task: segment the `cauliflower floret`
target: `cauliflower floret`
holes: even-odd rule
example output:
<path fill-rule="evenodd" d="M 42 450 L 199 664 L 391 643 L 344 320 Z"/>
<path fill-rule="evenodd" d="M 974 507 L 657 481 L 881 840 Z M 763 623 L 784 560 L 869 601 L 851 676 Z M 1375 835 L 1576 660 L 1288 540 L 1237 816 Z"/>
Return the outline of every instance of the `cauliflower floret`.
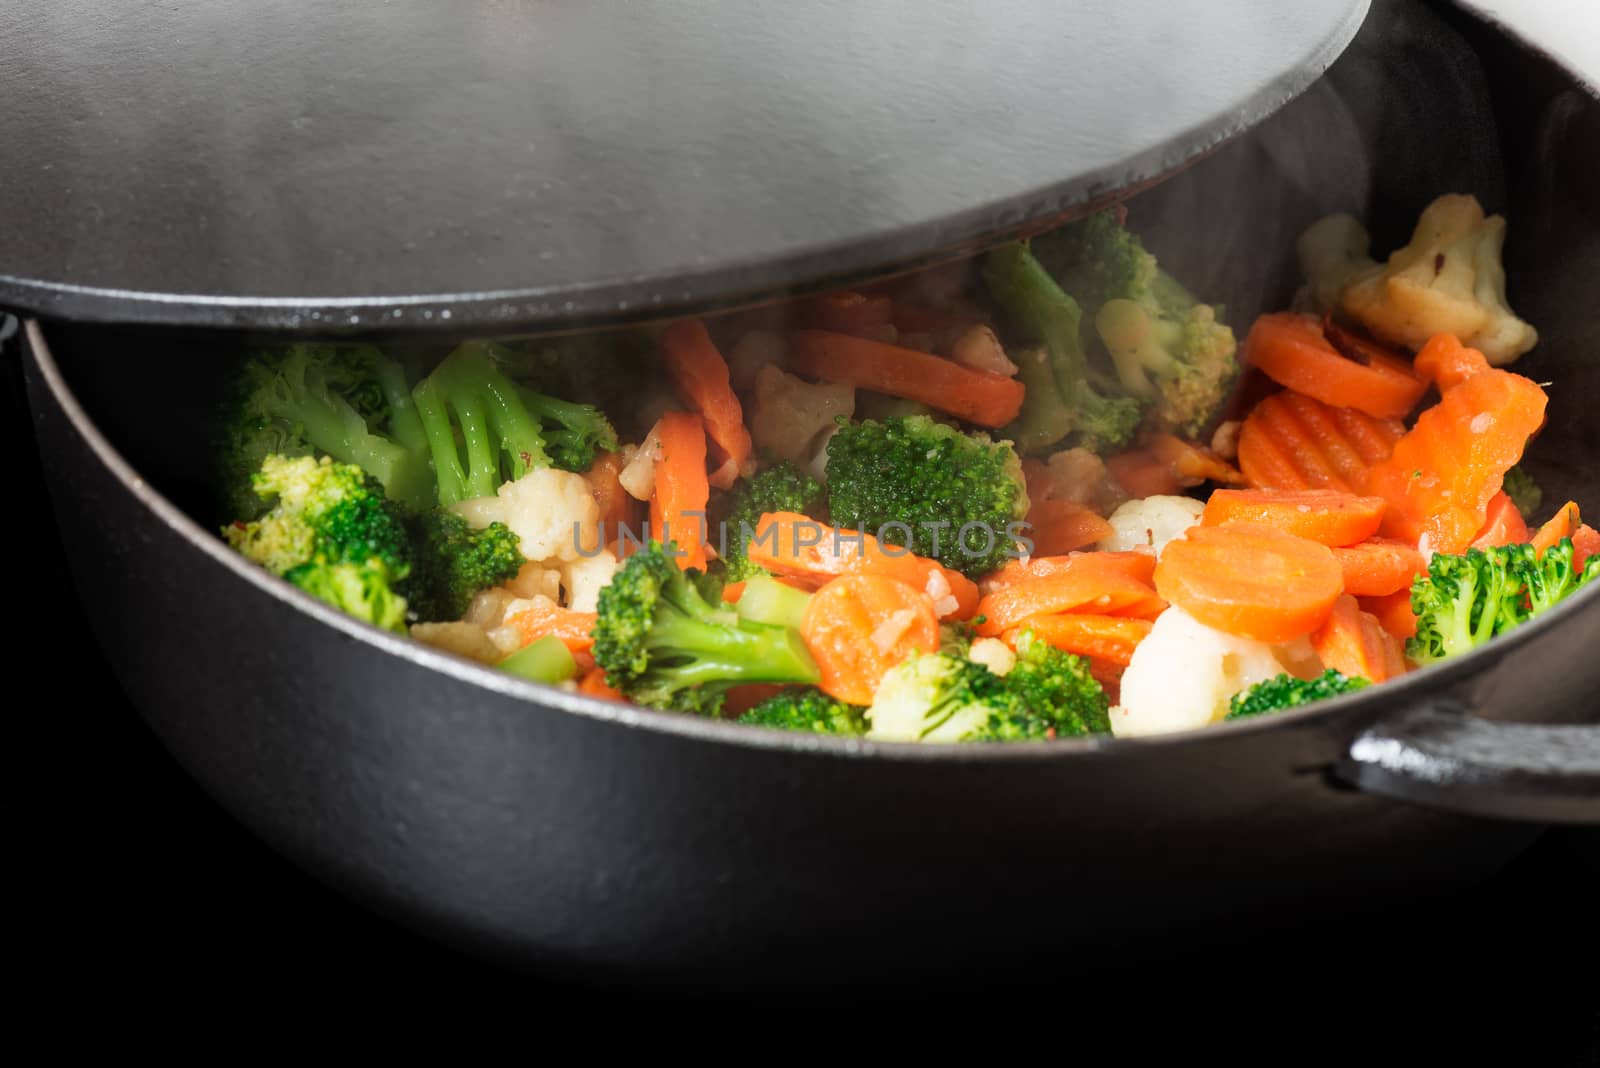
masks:
<path fill-rule="evenodd" d="M 537 562 L 576 560 L 580 557 L 580 549 L 591 550 L 600 544 L 599 508 L 583 475 L 545 467 L 501 486 L 495 497 L 468 499 L 452 507 L 477 529 L 501 521 L 519 537 L 523 556 Z"/>
<path fill-rule="evenodd" d="M 1288 651 L 1257 641 L 1232 636 L 1203 625 L 1181 610 L 1172 606 L 1159 616 L 1149 634 L 1139 643 L 1121 680 L 1120 705 L 1109 710 L 1112 732 L 1119 737 L 1151 735 L 1199 728 L 1222 719 L 1228 711 L 1230 699 L 1242 690 L 1285 672 L 1288 668 L 1279 655 L 1288 656 Z"/>
<path fill-rule="evenodd" d="M 533 561 L 529 561 L 524 564 L 515 577 L 504 585 L 504 589 L 510 595 L 523 599 L 544 596 L 554 600 L 559 600 L 562 577 L 561 571 L 554 567 L 547 567 Z"/>
<path fill-rule="evenodd" d="M 1126 502 L 1127 495 L 1109 472 L 1102 458 L 1088 449 L 1078 447 L 1057 452 L 1041 465 L 1035 466 L 1033 461 L 1026 462 L 1025 472 L 1028 476 L 1028 492 L 1031 501 L 1063 500 L 1085 505 L 1102 514 Z"/>
<path fill-rule="evenodd" d="M 610 550 L 605 549 L 591 556 L 583 557 L 564 563 L 561 569 L 561 582 L 567 593 L 567 607 L 578 612 L 597 612 L 599 593 L 611 580 L 620 566 L 618 560 Z"/>
<path fill-rule="evenodd" d="M 966 659 L 985 665 L 993 674 L 1004 677 L 1016 664 L 1016 654 L 1000 638 L 984 637 L 974 641 L 968 651 Z"/>
<path fill-rule="evenodd" d="M 956 339 L 951 350 L 951 355 L 956 363 L 978 370 L 1014 378 L 1020 369 L 1007 356 L 993 329 L 983 324 L 976 324 L 969 328 Z"/>
<path fill-rule="evenodd" d="M 1299 262 L 1306 284 L 1295 296 L 1294 309 L 1320 316 L 1338 306 L 1341 292 L 1353 277 L 1377 265 L 1369 254 L 1370 240 L 1368 232 L 1354 216 L 1342 213 L 1321 218 L 1305 230 L 1295 243 Z"/>
<path fill-rule="evenodd" d="M 1485 216 L 1475 196 L 1452 194 L 1439 197 L 1422 212 L 1409 244 L 1393 252 L 1386 265 L 1375 265 L 1355 276 L 1344 289 L 1340 300 L 1345 311 L 1383 339 L 1418 350 L 1433 334 L 1455 334 L 1465 345 L 1480 350 L 1495 367 L 1509 364 L 1536 344 L 1537 331 L 1516 316 L 1507 304 L 1501 255 L 1506 225 L 1503 216 Z"/>
<path fill-rule="evenodd" d="M 496 663 L 505 655 L 481 626 L 463 621 L 447 622 L 417 623 L 410 628 L 410 634 L 413 639 L 438 649 L 488 664 Z"/>
<path fill-rule="evenodd" d="M 839 383 L 808 383 L 771 365 L 765 365 L 757 373 L 753 411 L 749 420 L 754 446 L 801 465 L 815 454 L 815 441 L 825 432 L 835 427 L 837 417 L 854 415 L 855 391 L 850 385 Z"/>
<path fill-rule="evenodd" d="M 1188 529 L 1198 523 L 1205 507 L 1203 502 L 1184 496 L 1157 495 L 1127 502 L 1116 509 L 1107 520 L 1115 532 L 1097 544 L 1098 549 L 1110 551 L 1125 551 L 1147 548 L 1159 555 L 1168 542 L 1180 536 Z"/>

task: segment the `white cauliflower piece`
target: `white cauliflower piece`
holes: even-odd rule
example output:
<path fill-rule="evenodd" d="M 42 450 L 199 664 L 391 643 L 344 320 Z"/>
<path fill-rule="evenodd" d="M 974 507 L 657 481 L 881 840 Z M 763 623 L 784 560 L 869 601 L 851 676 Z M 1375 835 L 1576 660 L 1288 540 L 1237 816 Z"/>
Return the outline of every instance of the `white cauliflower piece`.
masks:
<path fill-rule="evenodd" d="M 854 415 L 855 391 L 850 385 L 841 383 L 809 383 L 768 364 L 761 368 L 756 377 L 753 411 L 749 420 L 754 446 L 800 465 L 815 455 L 815 440 L 836 425 L 836 417 Z"/>
<path fill-rule="evenodd" d="M 543 596 L 555 600 L 559 599 L 563 572 L 557 567 L 547 567 L 533 561 L 529 561 L 524 564 L 515 577 L 504 585 L 504 590 L 508 596 L 525 599 Z"/>
<path fill-rule="evenodd" d="M 1160 614 L 1148 636 L 1139 643 L 1121 680 L 1120 705 L 1110 710 L 1112 733 L 1121 738 L 1192 730 L 1220 720 L 1228 713 L 1231 698 L 1242 690 L 1287 671 L 1277 648 L 1266 643 L 1232 636 L 1203 625 L 1175 606 Z"/>
<path fill-rule="evenodd" d="M 599 593 L 611 580 L 621 565 L 611 550 L 605 549 L 591 556 L 583 557 L 564 563 L 561 569 L 561 582 L 566 591 L 567 608 L 581 612 L 593 612 L 597 610 Z"/>
<path fill-rule="evenodd" d="M 1084 505 L 1102 514 L 1125 502 L 1128 497 L 1111 475 L 1103 460 L 1090 450 L 1080 447 L 1055 452 L 1043 464 L 1041 469 L 1029 467 L 1029 500 L 1065 500 Z"/>
<path fill-rule="evenodd" d="M 438 649 L 488 664 L 497 663 L 505 655 L 491 639 L 482 626 L 462 621 L 419 623 L 410 627 L 410 634 L 413 639 Z"/>
<path fill-rule="evenodd" d="M 518 535 L 523 556 L 535 562 L 566 561 L 580 558 L 580 548 L 590 552 L 600 544 L 599 508 L 583 475 L 545 467 L 501 486 L 495 497 L 468 499 L 452 507 L 474 527 L 481 529 L 498 520 Z"/>
<path fill-rule="evenodd" d="M 1157 495 L 1127 502 L 1116 509 L 1107 520 L 1115 533 L 1097 544 L 1098 549 L 1110 551 L 1127 551 L 1148 547 L 1158 555 L 1168 542 L 1179 537 L 1188 529 L 1198 523 L 1204 510 L 1204 503 L 1185 496 Z"/>
<path fill-rule="evenodd" d="M 993 329 L 984 324 L 977 324 L 970 327 L 957 338 L 952 346 L 951 355 L 956 363 L 977 370 L 1015 378 L 1020 368 L 1010 360 Z"/>
<path fill-rule="evenodd" d="M 1353 277 L 1377 265 L 1369 254 L 1370 236 L 1359 220 L 1346 212 L 1321 218 L 1305 230 L 1296 242 L 1297 255 L 1306 283 L 1295 299 L 1295 309 L 1320 316 L 1338 306 L 1341 292 Z"/>
<path fill-rule="evenodd" d="M 826 468 L 828 457 L 828 447 L 832 439 L 842 428 L 836 424 L 823 432 L 818 438 L 813 454 L 799 465 L 805 473 L 820 483 L 827 484 Z"/>
<path fill-rule="evenodd" d="M 988 668 L 993 674 L 1004 677 L 1016 664 L 1016 655 L 1001 639 L 989 637 L 976 639 L 968 651 L 967 658 Z"/>
<path fill-rule="evenodd" d="M 1435 333 L 1453 333 L 1467 346 L 1480 350 L 1495 367 L 1509 364 L 1535 345 L 1538 331 L 1515 315 L 1507 302 L 1501 256 L 1506 226 L 1503 216 L 1485 216 L 1475 196 L 1451 194 L 1438 197 L 1422 212 L 1409 244 L 1393 252 L 1386 264 L 1375 265 L 1356 275 L 1344 288 L 1340 300 L 1344 310 L 1382 339 L 1417 350 Z"/>

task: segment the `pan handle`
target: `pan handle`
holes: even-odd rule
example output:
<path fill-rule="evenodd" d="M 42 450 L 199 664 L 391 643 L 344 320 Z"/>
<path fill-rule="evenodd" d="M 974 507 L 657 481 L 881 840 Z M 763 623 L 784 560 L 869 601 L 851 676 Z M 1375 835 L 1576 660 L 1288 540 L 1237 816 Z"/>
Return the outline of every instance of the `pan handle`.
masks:
<path fill-rule="evenodd" d="M 1436 703 L 1413 708 L 1375 724 L 1357 737 L 1335 772 L 1338 777 L 1368 792 L 1466 814 L 1547 823 L 1600 823 L 1600 725 L 1535 725 L 1492 721 L 1473 716 L 1454 703 Z"/>

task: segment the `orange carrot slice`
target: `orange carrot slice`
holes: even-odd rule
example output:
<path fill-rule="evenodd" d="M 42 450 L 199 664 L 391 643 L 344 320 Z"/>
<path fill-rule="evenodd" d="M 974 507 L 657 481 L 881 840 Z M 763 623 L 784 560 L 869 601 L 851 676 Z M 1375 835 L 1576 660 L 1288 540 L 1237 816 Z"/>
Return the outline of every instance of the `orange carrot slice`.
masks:
<path fill-rule="evenodd" d="M 1086 553 L 1069 558 L 1066 565 L 1046 576 L 1008 585 L 985 596 L 979 603 L 978 612 L 985 619 L 975 627 L 980 635 L 999 636 L 1031 616 L 1072 612 L 1126 616 L 1154 619 L 1167 605 L 1148 584 L 1130 576 L 1116 566 L 1097 559 L 1102 554 Z"/>
<path fill-rule="evenodd" d="M 1351 546 L 1334 548 L 1334 554 L 1343 571 L 1345 592 L 1357 596 L 1383 596 L 1404 590 L 1409 591 L 1415 576 L 1425 571 L 1427 566 L 1420 552 L 1410 544 L 1392 539 L 1375 538 Z"/>
<path fill-rule="evenodd" d="M 656 430 L 661 446 L 661 458 L 656 462 L 654 491 L 650 503 L 650 522 L 652 539 L 676 543 L 679 554 L 677 562 L 681 568 L 706 568 L 708 559 L 705 537 L 708 527 L 706 516 L 709 488 L 706 470 L 706 439 L 701 417 L 693 413 L 667 412 L 659 420 Z"/>
<path fill-rule="evenodd" d="M 1485 524 L 1471 544 L 1477 549 L 1503 545 L 1524 543 L 1530 540 L 1530 532 L 1524 519 L 1511 498 L 1502 489 L 1489 500 Z"/>
<path fill-rule="evenodd" d="M 1321 322 L 1315 318 L 1290 311 L 1260 316 L 1252 326 L 1245 343 L 1245 360 L 1284 386 L 1332 406 L 1353 408 L 1379 418 L 1399 418 L 1411 411 L 1426 390 L 1428 384 L 1414 374 L 1409 362 L 1369 342 L 1350 355 L 1341 352 L 1328 340 Z"/>
<path fill-rule="evenodd" d="M 1150 620 L 1118 616 L 1078 613 L 1030 616 L 1018 626 L 1004 631 L 1003 640 L 1015 649 L 1020 633 L 1030 630 L 1041 640 L 1061 650 L 1124 667 L 1130 663 L 1135 648 L 1150 632 L 1154 625 Z"/>
<path fill-rule="evenodd" d="M 1105 462 L 1111 475 L 1130 498 L 1141 498 L 1158 495 L 1177 495 L 1183 488 L 1170 464 L 1146 449 L 1136 449 L 1108 456 Z"/>
<path fill-rule="evenodd" d="M 1363 493 L 1371 466 L 1388 457 L 1406 429 L 1398 420 L 1381 420 L 1354 409 L 1332 407 L 1298 393 L 1287 391 L 1263 399 L 1243 422 L 1238 445 L 1238 464 L 1248 483 L 1259 487 L 1289 489 L 1329 488 Z"/>
<path fill-rule="evenodd" d="M 1059 555 L 1091 545 L 1114 534 L 1114 530 L 1107 521 L 1085 505 L 1067 500 L 1039 500 L 1031 504 L 1026 519 L 1029 529 L 1023 532 L 1033 543 L 1033 551 L 1044 555 Z"/>
<path fill-rule="evenodd" d="M 1168 433 L 1150 434 L 1145 446 L 1152 455 L 1167 464 L 1182 486 L 1196 486 L 1208 480 L 1229 484 L 1238 484 L 1244 481 L 1242 473 L 1223 459 L 1207 446 L 1184 440 Z"/>
<path fill-rule="evenodd" d="M 597 613 L 581 612 L 561 607 L 547 597 L 534 598 L 532 606 L 507 617 L 504 624 L 517 628 L 522 644 L 526 645 L 546 635 L 555 635 L 572 651 L 588 650 L 593 644 L 591 633 L 597 618 Z"/>
<path fill-rule="evenodd" d="M 1534 534 L 1530 541 L 1536 553 L 1540 555 L 1563 539 L 1572 537 L 1582 525 L 1579 507 L 1576 502 L 1568 501 Z"/>
<path fill-rule="evenodd" d="M 615 532 L 622 525 L 631 522 L 635 501 L 622 486 L 618 478 L 624 466 L 623 455 L 619 452 L 602 452 L 597 455 L 590 469 L 585 475 L 592 494 L 599 508 L 599 517 L 603 530 Z"/>
<path fill-rule="evenodd" d="M 1461 553 L 1485 526 L 1489 501 L 1501 489 L 1505 474 L 1520 460 L 1529 439 L 1543 424 L 1547 399 L 1542 389 L 1525 377 L 1496 369 L 1475 375 L 1444 393 L 1439 403 L 1421 413 L 1414 427 L 1397 443 L 1391 456 L 1373 467 L 1366 491 L 1389 501 L 1383 527 L 1385 535 L 1410 542 L 1427 552 Z"/>
<path fill-rule="evenodd" d="M 1580 526 L 1572 535 L 1574 547 L 1574 566 L 1579 569 L 1583 568 L 1590 557 L 1600 554 L 1600 531 L 1585 524 Z"/>
<path fill-rule="evenodd" d="M 1071 553 L 1060 556 L 1035 556 L 1027 560 L 1012 560 L 984 578 L 980 588 L 984 594 L 993 593 L 1013 585 L 1058 574 L 1071 568 L 1074 560 L 1084 556 L 1093 556 L 1090 567 L 1107 567 L 1118 571 L 1147 585 L 1152 584 L 1156 560 L 1154 552 L 1134 551 L 1099 551 L 1091 553 Z"/>
<path fill-rule="evenodd" d="M 939 648 L 939 628 L 932 601 L 922 592 L 898 580 L 875 575 L 846 575 L 830 581 L 814 594 L 802 619 L 801 634 L 820 671 L 819 688 L 840 701 L 869 706 L 885 673 L 915 653 L 933 653 Z"/>
<path fill-rule="evenodd" d="M 1442 393 L 1478 374 L 1490 370 L 1491 366 L 1480 351 L 1465 346 L 1454 334 L 1442 333 L 1431 337 L 1418 352 L 1414 360 L 1414 369 L 1417 374 L 1435 384 Z"/>
<path fill-rule="evenodd" d="M 1020 411 L 1025 390 L 1019 381 L 1002 375 L 970 369 L 946 359 L 876 341 L 827 331 L 801 330 L 791 336 L 790 368 L 796 373 L 821 380 L 843 383 L 916 401 L 984 427 L 997 428 L 1012 422 Z"/>
<path fill-rule="evenodd" d="M 578 688 L 579 692 L 587 696 L 603 699 L 619 701 L 627 701 L 622 694 L 607 683 L 604 669 L 595 668 L 583 675 L 579 682 Z"/>
<path fill-rule="evenodd" d="M 1417 625 L 1410 601 L 1410 591 L 1409 587 L 1388 595 L 1360 597 L 1359 602 L 1363 610 L 1373 615 L 1387 632 L 1396 638 L 1403 640 L 1415 636 Z"/>
<path fill-rule="evenodd" d="M 703 418 L 705 432 L 715 447 L 716 466 L 709 476 L 709 483 L 722 489 L 729 489 L 741 474 L 750 474 L 753 448 L 751 437 L 745 426 L 740 401 L 731 386 L 728 365 L 712 341 L 702 321 L 691 319 L 674 322 L 661 333 L 661 342 L 665 363 L 679 393 L 687 404 Z"/>
<path fill-rule="evenodd" d="M 1348 546 L 1367 539 L 1378 531 L 1386 505 L 1382 498 L 1363 497 L 1335 490 L 1220 489 L 1211 495 L 1202 514 L 1201 524 L 1213 526 L 1240 522 L 1265 525 L 1330 546 Z"/>
<path fill-rule="evenodd" d="M 1335 670 L 1349 677 L 1360 677 L 1376 684 L 1390 678 L 1397 663 L 1401 663 L 1398 641 L 1383 628 L 1376 617 L 1361 610 L 1355 598 L 1346 595 L 1338 598 L 1328 618 L 1312 635 L 1312 644 L 1325 668 Z"/>
<path fill-rule="evenodd" d="M 1343 577 L 1338 561 L 1327 546 L 1265 526 L 1232 522 L 1225 526 L 1195 526 L 1165 547 L 1155 571 L 1156 592 L 1204 624 L 1227 633 L 1272 643 L 1286 642 L 1311 632 L 1324 622 L 1342 591 Z"/>

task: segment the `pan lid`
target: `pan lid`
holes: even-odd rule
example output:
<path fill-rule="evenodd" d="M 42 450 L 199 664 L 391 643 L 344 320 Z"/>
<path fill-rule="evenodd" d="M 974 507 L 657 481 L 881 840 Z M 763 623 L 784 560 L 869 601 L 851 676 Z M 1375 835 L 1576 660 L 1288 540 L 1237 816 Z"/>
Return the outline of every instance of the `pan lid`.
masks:
<path fill-rule="evenodd" d="M 352 0 L 323 4 L 260 0 L 120 7 L 95 0 L 9 0 L 0 32 L 0 306 L 70 319 L 323 330 L 352 327 L 548 328 L 656 316 L 748 301 L 921 265 L 1159 178 L 1271 113 L 1314 80 L 1350 41 L 1366 13 L 1367 0 L 1077 0 L 862 2 L 836 0 L 637 4 L 619 0 Z"/>

